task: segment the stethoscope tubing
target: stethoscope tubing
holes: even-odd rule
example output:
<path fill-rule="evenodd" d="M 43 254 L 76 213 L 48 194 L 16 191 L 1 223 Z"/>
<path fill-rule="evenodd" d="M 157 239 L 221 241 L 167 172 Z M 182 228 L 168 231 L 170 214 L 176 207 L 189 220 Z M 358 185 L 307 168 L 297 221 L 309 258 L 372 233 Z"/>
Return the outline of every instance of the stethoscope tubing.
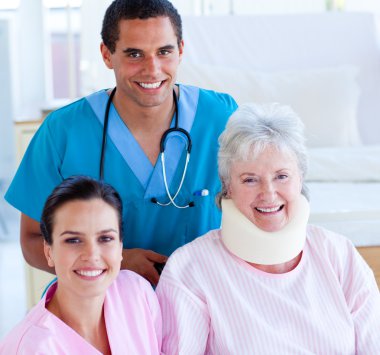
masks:
<path fill-rule="evenodd" d="M 170 202 L 166 203 L 161 203 L 155 198 L 150 199 L 152 202 L 161 206 L 168 206 L 172 204 L 177 208 L 185 208 L 194 206 L 194 201 L 184 206 L 180 206 L 174 202 L 182 187 L 187 170 L 192 146 L 192 141 L 189 132 L 182 128 L 178 127 L 179 115 L 177 96 L 173 88 L 173 96 L 175 107 L 175 126 L 166 130 L 163 134 L 160 141 L 160 149 L 163 174 L 165 189 Z M 185 165 L 180 184 L 175 194 L 172 196 L 169 190 L 166 177 L 165 158 L 165 143 L 169 133 L 178 132 L 184 135 L 187 141 L 187 153 Z M 116 86 L 111 92 L 107 101 L 104 119 L 102 138 L 101 155 L 99 165 L 99 179 L 104 181 L 104 172 L 105 150 L 107 139 L 107 135 L 110 109 L 113 98 L 116 92 Z"/>
<path fill-rule="evenodd" d="M 101 181 L 104 180 L 104 169 L 105 151 L 106 143 L 109 118 L 110 107 L 114 96 L 116 92 L 116 87 L 114 87 L 107 101 L 106 109 L 104 117 L 104 121 L 102 137 L 102 141 L 101 152 L 99 168 L 99 178 Z"/>

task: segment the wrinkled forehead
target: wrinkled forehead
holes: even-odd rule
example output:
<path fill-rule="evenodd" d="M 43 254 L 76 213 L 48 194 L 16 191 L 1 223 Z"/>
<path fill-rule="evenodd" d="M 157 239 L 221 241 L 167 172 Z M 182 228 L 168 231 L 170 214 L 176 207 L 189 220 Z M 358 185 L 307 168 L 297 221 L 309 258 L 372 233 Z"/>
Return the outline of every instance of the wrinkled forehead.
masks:
<path fill-rule="evenodd" d="M 270 142 L 259 141 L 247 146 L 241 146 L 238 150 L 236 156 L 236 160 L 247 161 L 257 160 L 260 156 L 264 155 L 270 155 L 283 158 L 284 159 L 294 159 L 298 163 L 297 155 L 292 148 L 288 146 L 285 142 L 276 143 Z"/>

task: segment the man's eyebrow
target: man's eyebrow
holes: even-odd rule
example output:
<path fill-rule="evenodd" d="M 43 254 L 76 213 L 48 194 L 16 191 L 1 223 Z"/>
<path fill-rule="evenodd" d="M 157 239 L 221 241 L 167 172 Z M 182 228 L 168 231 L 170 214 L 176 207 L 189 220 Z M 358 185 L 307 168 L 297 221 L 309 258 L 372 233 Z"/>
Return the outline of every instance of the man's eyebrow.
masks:
<path fill-rule="evenodd" d="M 127 53 L 126 54 L 130 53 L 137 52 L 141 53 L 142 51 L 141 49 L 133 48 L 127 48 L 123 50 L 123 53 Z"/>
<path fill-rule="evenodd" d="M 160 46 L 159 50 L 173 50 L 177 47 L 176 46 L 172 45 L 166 45 L 161 47 Z"/>
<path fill-rule="evenodd" d="M 142 49 L 134 48 L 130 48 L 130 47 L 123 50 L 123 53 L 127 54 L 132 53 L 142 53 L 143 51 Z M 169 45 L 165 45 L 161 47 L 160 46 L 158 50 L 173 50 L 177 47 L 175 45 L 167 44 Z"/>

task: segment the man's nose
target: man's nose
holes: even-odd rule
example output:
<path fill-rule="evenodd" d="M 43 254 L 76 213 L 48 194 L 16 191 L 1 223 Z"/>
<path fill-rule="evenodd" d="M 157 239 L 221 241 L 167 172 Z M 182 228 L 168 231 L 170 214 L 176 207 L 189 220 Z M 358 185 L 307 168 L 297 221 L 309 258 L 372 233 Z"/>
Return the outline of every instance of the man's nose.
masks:
<path fill-rule="evenodd" d="M 160 70 L 160 63 L 159 59 L 155 56 L 150 56 L 145 59 L 145 64 L 144 71 L 151 76 L 156 76 L 157 74 Z"/>

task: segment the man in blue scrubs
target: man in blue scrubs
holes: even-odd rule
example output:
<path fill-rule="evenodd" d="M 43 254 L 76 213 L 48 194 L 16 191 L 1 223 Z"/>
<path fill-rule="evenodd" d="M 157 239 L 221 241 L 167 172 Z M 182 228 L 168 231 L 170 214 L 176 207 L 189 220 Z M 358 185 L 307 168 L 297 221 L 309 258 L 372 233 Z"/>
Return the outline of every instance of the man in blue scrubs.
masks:
<path fill-rule="evenodd" d="M 153 284 L 157 284 L 159 276 L 154 265 L 165 262 L 168 256 L 177 248 L 212 229 L 220 226 L 220 214 L 214 203 L 215 196 L 221 188 L 217 174 L 217 140 L 236 104 L 231 96 L 176 83 L 176 75 L 183 53 L 182 27 L 180 15 L 168 0 L 116 0 L 108 7 L 103 21 L 101 51 L 104 64 L 115 73 L 116 89 L 109 111 L 109 120 L 105 145 L 103 174 L 104 180 L 114 186 L 121 195 L 123 202 L 124 249 L 122 267 L 133 270 L 145 277 Z M 103 128 L 107 103 L 112 90 L 102 90 L 51 113 L 45 120 L 33 139 L 6 195 L 7 201 L 21 211 L 21 245 L 25 259 L 30 265 L 51 272 L 43 254 L 43 241 L 39 227 L 39 221 L 44 202 L 54 187 L 67 177 L 73 175 L 87 175 L 100 179 L 100 168 Z M 184 133 L 170 133 L 165 141 L 165 170 L 162 165 L 160 149 L 160 140 L 165 131 L 176 124 L 175 96 L 178 100 L 178 127 L 189 132 L 193 144 L 186 174 L 180 190 L 174 201 L 181 209 L 173 205 L 162 206 L 170 201 L 165 187 L 164 170 L 170 195 L 174 197 L 180 185 L 186 162 L 186 150 L 189 144 Z"/>

